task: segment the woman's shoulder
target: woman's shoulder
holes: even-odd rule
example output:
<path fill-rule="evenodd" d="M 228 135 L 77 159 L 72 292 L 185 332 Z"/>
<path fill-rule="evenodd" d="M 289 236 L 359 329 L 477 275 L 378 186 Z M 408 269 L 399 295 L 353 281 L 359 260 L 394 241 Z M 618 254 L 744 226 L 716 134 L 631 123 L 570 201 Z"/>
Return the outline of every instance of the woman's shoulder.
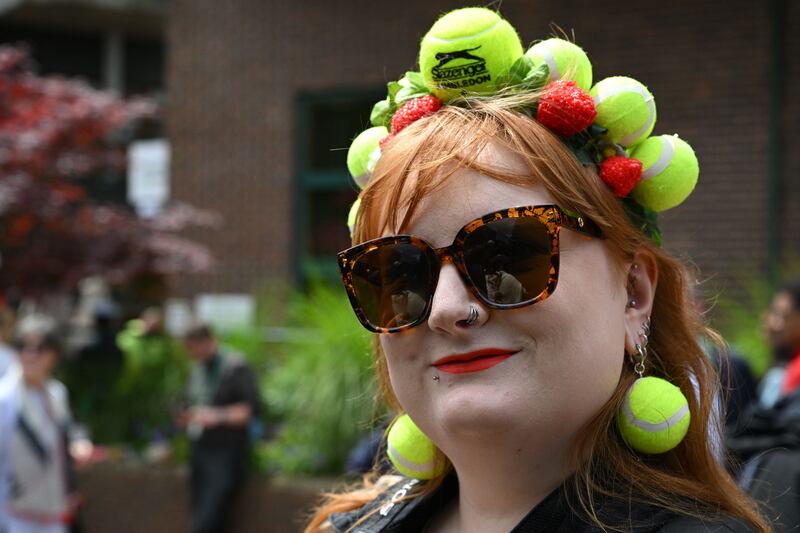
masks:
<path fill-rule="evenodd" d="M 595 502 L 598 520 L 602 523 L 617 527 L 622 526 L 634 533 L 749 533 L 758 531 L 753 525 L 737 517 L 711 509 L 705 509 L 696 502 L 676 502 L 676 508 L 667 508 L 628 498 L 611 498 L 605 497 Z M 600 532 L 601 528 L 594 526 L 585 531 Z M 582 520 L 592 521 L 583 516 Z"/>
<path fill-rule="evenodd" d="M 415 528 L 421 516 L 427 518 L 427 514 L 422 509 L 430 498 L 430 495 L 420 495 L 418 491 L 420 484 L 419 480 L 397 475 L 383 475 L 369 490 L 377 495 L 359 508 L 344 512 L 331 514 L 328 518 L 328 522 L 323 526 L 322 531 L 338 532 L 351 531 L 362 533 L 404 531 L 420 530 Z"/>

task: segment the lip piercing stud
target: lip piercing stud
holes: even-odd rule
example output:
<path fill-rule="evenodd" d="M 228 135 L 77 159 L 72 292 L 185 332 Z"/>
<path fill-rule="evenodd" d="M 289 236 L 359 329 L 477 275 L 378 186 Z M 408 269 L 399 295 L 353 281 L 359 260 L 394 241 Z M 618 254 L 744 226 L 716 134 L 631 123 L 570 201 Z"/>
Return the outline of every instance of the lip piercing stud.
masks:
<path fill-rule="evenodd" d="M 432 379 L 436 382 L 439 382 L 440 380 L 440 376 L 438 375 L 434 375 Z"/>

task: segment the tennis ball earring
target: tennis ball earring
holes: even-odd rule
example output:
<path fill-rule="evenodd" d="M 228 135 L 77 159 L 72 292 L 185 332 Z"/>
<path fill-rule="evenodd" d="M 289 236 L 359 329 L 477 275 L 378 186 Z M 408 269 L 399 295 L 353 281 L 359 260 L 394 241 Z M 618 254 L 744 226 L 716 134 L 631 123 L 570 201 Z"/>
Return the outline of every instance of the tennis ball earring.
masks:
<path fill-rule="evenodd" d="M 404 414 L 395 420 L 390 429 L 387 439 L 387 455 L 397 470 L 404 475 L 421 480 L 431 479 L 440 475 L 444 472 L 445 466 L 442 456 L 433 443 L 416 425 L 408 414 Z"/>
<path fill-rule="evenodd" d="M 630 447 L 639 452 L 649 454 L 659 454 L 674 449 L 684 438 L 688 430 L 691 417 L 687 400 L 679 388 L 663 379 L 651 376 L 644 377 L 647 344 L 650 328 L 649 320 L 642 326 L 642 344 L 635 344 L 636 353 L 632 356 L 635 362 L 634 370 L 639 376 L 626 393 L 622 404 L 616 416 L 617 425 L 624 440 Z"/>

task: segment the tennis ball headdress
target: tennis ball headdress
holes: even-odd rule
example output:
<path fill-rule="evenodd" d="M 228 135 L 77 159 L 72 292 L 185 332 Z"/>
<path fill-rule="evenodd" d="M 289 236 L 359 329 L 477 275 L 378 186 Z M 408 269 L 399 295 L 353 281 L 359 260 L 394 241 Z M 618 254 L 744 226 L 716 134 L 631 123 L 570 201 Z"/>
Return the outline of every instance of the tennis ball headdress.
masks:
<path fill-rule="evenodd" d="M 519 110 L 560 136 L 582 164 L 597 166 L 599 177 L 623 203 L 629 217 L 643 233 L 660 246 L 661 236 L 657 224 L 657 213 L 681 204 L 694 189 L 700 170 L 692 147 L 676 135 L 651 136 L 657 118 L 655 98 L 645 85 L 630 77 L 612 76 L 593 83 L 593 68 L 585 52 L 575 44 L 557 37 L 538 42 L 525 51 L 516 30 L 496 12 L 485 8 L 465 8 L 449 12 L 437 20 L 421 41 L 418 62 L 421 71 L 407 72 L 401 79 L 389 83 L 387 97 L 375 105 L 370 116 L 373 127 L 356 136 L 348 152 L 347 167 L 361 190 L 367 185 L 384 146 L 407 126 L 447 105 L 464 105 L 463 96 L 515 92 L 539 95 Z M 690 419 L 687 400 L 679 388 L 656 376 L 643 377 L 649 321 L 637 349 L 639 358 L 635 370 L 639 377 L 628 391 L 617 417 L 617 428 L 627 444 L 641 453 L 663 453 L 679 445 L 687 432 Z M 401 473 L 426 480 L 441 473 L 442 465 L 436 462 L 435 447 L 405 414 L 392 426 L 388 438 L 388 455 Z M 347 218 L 352 233 L 360 203 L 357 199 Z"/>
<path fill-rule="evenodd" d="M 692 147 L 676 135 L 651 136 L 657 117 L 655 99 L 645 85 L 630 77 L 616 76 L 603 79 L 593 85 L 593 68 L 585 52 L 575 44 L 557 37 L 538 42 L 525 51 L 516 30 L 496 12 L 485 8 L 465 8 L 449 12 L 437 20 L 421 41 L 419 56 L 420 71 L 407 73 L 399 80 L 388 83 L 388 97 L 374 106 L 371 116 L 372 127 L 356 137 L 349 150 L 347 160 L 348 169 L 359 187 L 364 189 L 381 154 L 381 147 L 411 123 L 438 110 L 444 105 L 463 105 L 462 96 L 494 94 L 501 90 L 537 93 L 541 95 L 519 111 L 525 112 L 562 138 L 583 164 L 597 166 L 599 176 L 623 202 L 630 218 L 652 240 L 660 245 L 661 237 L 657 224 L 657 213 L 675 207 L 684 201 L 695 187 L 700 171 Z"/>

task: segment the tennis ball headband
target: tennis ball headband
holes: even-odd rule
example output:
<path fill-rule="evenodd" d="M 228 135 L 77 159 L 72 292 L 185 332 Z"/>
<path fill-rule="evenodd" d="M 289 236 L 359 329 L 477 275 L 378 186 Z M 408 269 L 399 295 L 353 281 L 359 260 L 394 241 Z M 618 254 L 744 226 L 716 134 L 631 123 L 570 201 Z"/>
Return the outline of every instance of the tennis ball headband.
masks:
<path fill-rule="evenodd" d="M 646 86 L 634 79 L 622 76 L 604 78 L 592 86 L 592 66 L 585 52 L 570 41 L 554 38 L 538 42 L 525 51 L 516 30 L 496 12 L 485 8 L 465 8 L 449 12 L 438 19 L 421 41 L 418 72 L 408 72 L 399 80 L 388 83 L 388 96 L 374 106 L 371 116 L 373 127 L 356 136 L 348 151 L 347 166 L 357 185 L 363 189 L 367 184 L 384 145 L 411 123 L 438 110 L 444 105 L 463 105 L 465 96 L 494 94 L 500 91 L 539 94 L 520 110 L 532 117 L 562 138 L 582 163 L 596 165 L 600 177 L 623 202 L 629 216 L 646 235 L 660 245 L 661 238 L 657 223 L 657 213 L 679 205 L 694 191 L 700 168 L 691 146 L 676 135 L 651 136 L 656 122 L 655 98 Z M 355 204 L 348 221 L 351 231 L 358 208 Z"/>

